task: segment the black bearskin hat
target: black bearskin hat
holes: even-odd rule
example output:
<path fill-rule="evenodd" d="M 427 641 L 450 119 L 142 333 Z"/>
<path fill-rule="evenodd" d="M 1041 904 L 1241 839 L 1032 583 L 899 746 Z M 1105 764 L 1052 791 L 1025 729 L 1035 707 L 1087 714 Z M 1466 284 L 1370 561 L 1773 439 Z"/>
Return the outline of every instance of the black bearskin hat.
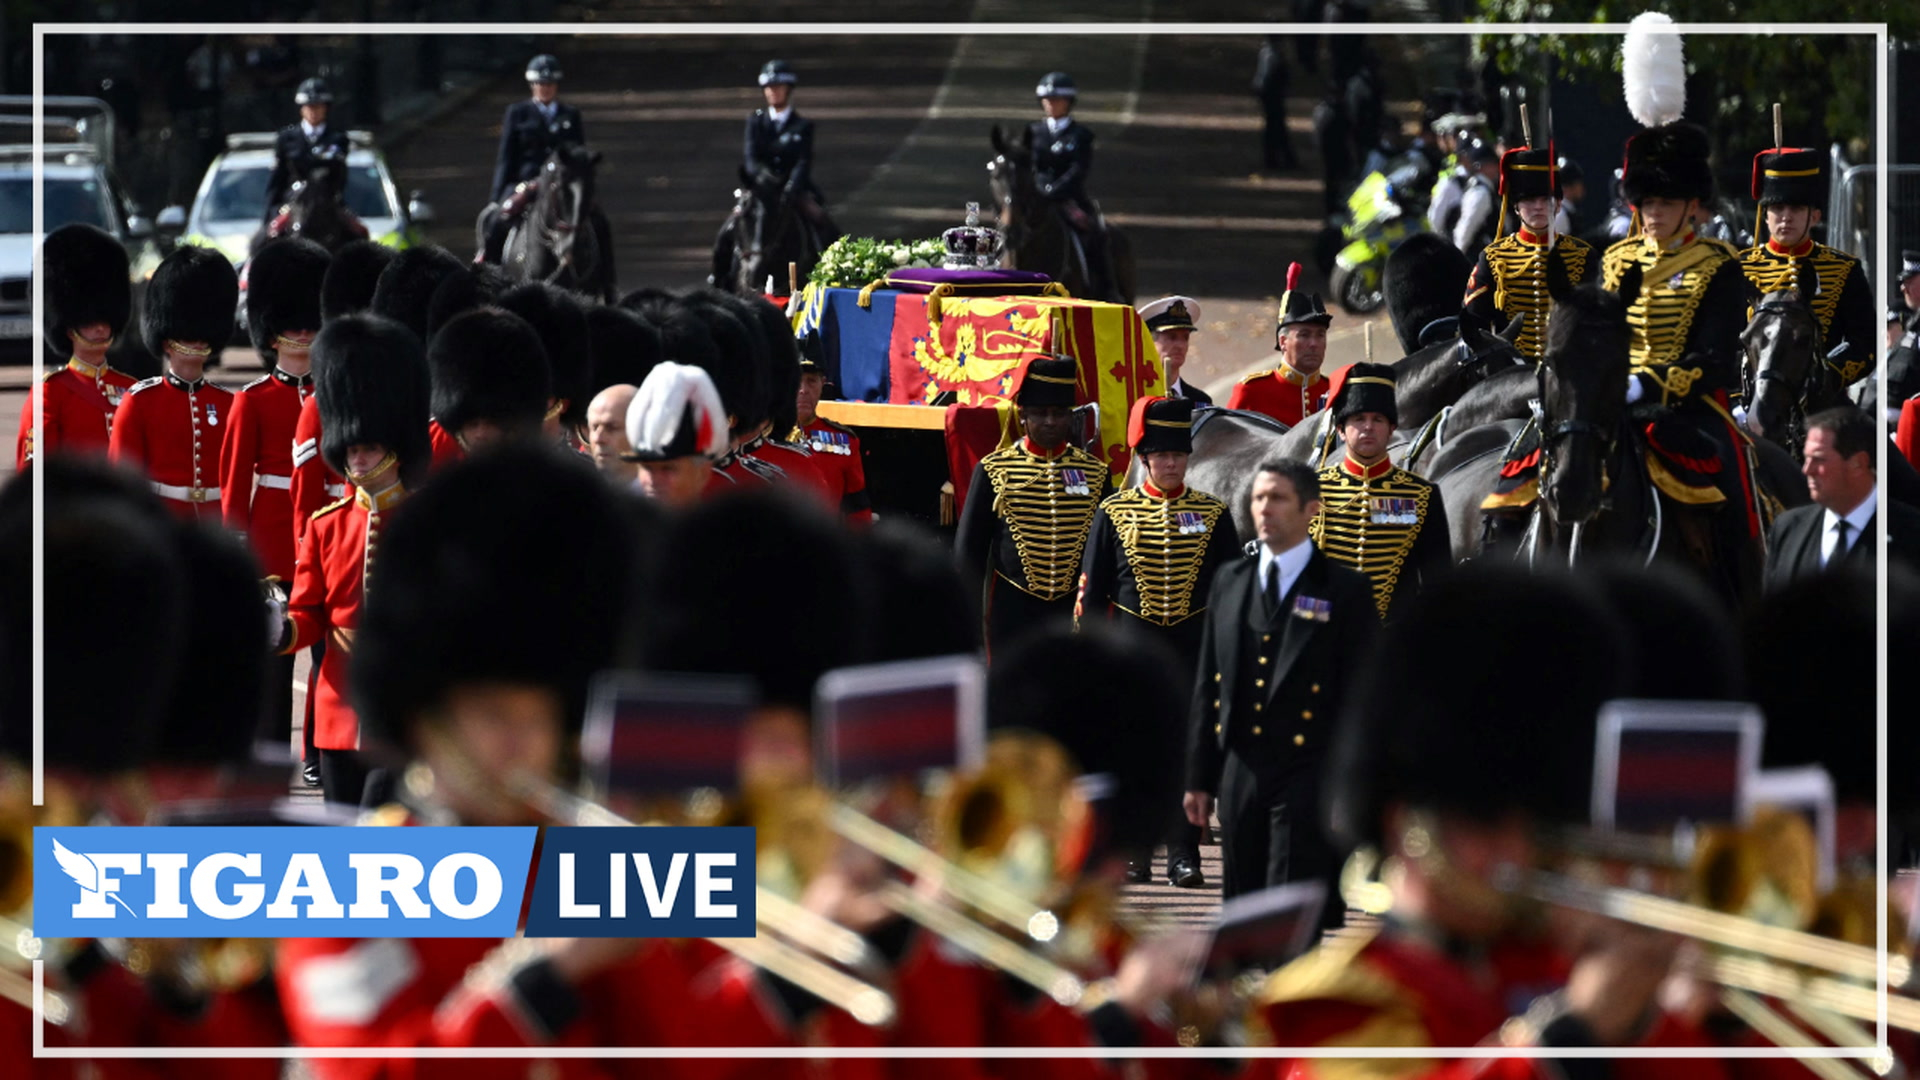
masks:
<path fill-rule="evenodd" d="M 1128 443 L 1136 455 L 1167 451 L 1191 453 L 1194 403 L 1190 398 L 1144 397 L 1136 402 L 1129 418 Z"/>
<path fill-rule="evenodd" d="M 422 716 L 464 684 L 501 684 L 545 688 L 559 696 L 568 733 L 578 736 L 592 677 L 602 671 L 632 664 L 629 619 L 641 608 L 638 515 L 601 477 L 540 445 L 522 443 L 461 462 L 436 475 L 433 483 L 410 498 L 382 538 L 379 583 L 368 596 L 351 673 L 354 704 L 368 742 L 404 749 Z M 501 528 L 501 506 L 516 508 L 514 527 Z"/>
<path fill-rule="evenodd" d="M 317 403 L 322 419 L 321 457 L 337 474 L 347 475 L 345 452 L 355 444 L 380 444 L 397 455 L 402 482 L 411 490 L 422 482 L 432 459 L 429 429 L 430 390 L 426 363 L 419 342 L 402 324 L 368 313 L 343 317 L 328 323 L 316 339 L 312 351 Z"/>
<path fill-rule="evenodd" d="M 718 366 L 708 369 L 737 430 L 752 429 L 767 420 L 770 374 L 766 343 L 758 328 L 733 310 L 730 299 L 707 289 L 684 298 L 685 309 L 704 324 L 718 347 Z"/>
<path fill-rule="evenodd" d="M 1830 771 L 1840 801 L 1875 800 L 1877 787 L 1875 658 L 1877 590 L 1872 572 L 1825 574 L 1798 580 L 1769 592 L 1745 614 L 1742 636 L 1754 703 L 1760 706 L 1766 719 L 1762 758 L 1763 767 L 1822 764 Z M 1899 644 L 1897 604 L 1902 595 L 1890 580 L 1887 598 L 1890 612 L 1889 645 Z M 1899 691 L 1899 663 L 1889 670 L 1890 691 Z M 1805 676 L 1810 669 L 1823 672 L 1817 690 Z M 1895 781 L 1889 795 L 1908 785 Z"/>
<path fill-rule="evenodd" d="M 44 318 L 45 344 L 50 360 L 63 360 L 73 354 L 68 332 L 97 323 L 107 323 L 116 338 L 124 332 L 131 316 L 132 296 L 128 255 L 123 245 L 111 235 L 91 225 L 72 223 L 49 232 L 41 249 L 41 267 L 46 276 Z"/>
<path fill-rule="evenodd" d="M 854 534 L 859 564 L 873 577 L 874 626 L 872 663 L 980 652 L 981 630 L 978 590 L 968 590 L 944 543 L 930 528 L 909 518 L 890 516 Z"/>
<path fill-rule="evenodd" d="M 1472 266 L 1458 248 L 1437 234 L 1423 232 L 1410 236 L 1389 254 L 1384 274 L 1385 297 L 1394 330 L 1404 353 L 1410 354 L 1426 344 L 1452 336 L 1451 332 L 1440 334 L 1440 330 L 1458 325 L 1442 321 L 1459 317 Z M 1434 326 L 1434 332 L 1423 342 L 1423 331 Z"/>
<path fill-rule="evenodd" d="M 1336 426 L 1341 425 L 1351 416 L 1369 412 L 1382 414 L 1397 427 L 1398 419 L 1395 392 L 1395 372 L 1391 365 L 1363 362 L 1358 362 L 1336 373 L 1337 382 L 1330 392 L 1330 402 Z"/>
<path fill-rule="evenodd" d="M 535 435 L 541 430 L 551 394 L 548 358 L 537 332 L 520 316 L 495 308 L 483 308 L 458 315 L 435 335 L 427 353 L 432 385 L 432 415 L 448 433 L 456 435 L 473 420 L 487 419 L 520 434 Z"/>
<path fill-rule="evenodd" d="M 532 282 L 515 286 L 500 297 L 496 305 L 523 318 L 540 337 L 549 365 L 551 398 L 568 403 L 559 418 L 564 427 L 576 427 L 585 423 L 585 415 L 591 396 L 591 366 L 590 343 L 583 307 L 573 294 L 554 285 Z"/>
<path fill-rule="evenodd" d="M 1022 371 L 1015 395 L 1016 403 L 1021 406 L 1058 406 L 1073 408 L 1077 403 L 1078 363 L 1075 358 L 1065 355 L 1042 355 L 1032 359 Z"/>
<path fill-rule="evenodd" d="M 1632 653 L 1626 630 L 1602 601 L 1572 578 L 1501 564 L 1474 563 L 1423 590 L 1401 620 L 1385 628 L 1358 671 L 1326 771 L 1325 810 L 1334 835 L 1348 845 L 1383 844 L 1387 809 L 1394 804 L 1492 821 L 1517 810 L 1541 823 L 1581 821 L 1588 811 L 1598 709 L 1633 686 Z M 1486 693 L 1488 673 L 1498 673 L 1499 694 Z M 1487 611 L 1502 611 L 1500 620 L 1487 620 Z"/>
<path fill-rule="evenodd" d="M 1099 827 L 1093 857 L 1145 858 L 1159 840 L 1179 799 L 1180 769 L 1168 766 L 1182 754 L 1181 725 L 1168 719 L 1182 714 L 1184 694 L 1166 674 L 1180 667 L 1170 649 L 1157 638 L 1100 625 L 1080 629 L 1053 628 L 1028 635 L 1003 652 L 997 650 L 988 678 L 988 725 L 991 734 L 1015 729 L 1048 736 L 1065 748 L 1084 775 L 1101 775 L 1109 779 L 1108 793 L 1095 804 Z"/>
<path fill-rule="evenodd" d="M 46 470 L 46 495 L 43 522 L 45 540 L 44 591 L 45 708 L 44 749 L 46 765 L 103 774 L 147 763 L 175 689 L 186 637 L 179 633 L 187 612 L 187 578 L 179 548 L 166 541 L 175 525 L 139 476 L 98 459 L 57 455 L 38 459 L 0 491 L 0 753 L 22 763 L 32 760 L 32 692 L 34 652 L 32 543 L 36 522 L 31 500 L 32 470 Z M 99 612 L 112 612 L 113 632 L 102 635 Z"/>
<path fill-rule="evenodd" d="M 1713 176 L 1709 161 L 1711 147 L 1706 132 L 1694 124 L 1677 121 L 1641 131 L 1627 141 L 1620 185 L 1626 202 L 1636 206 L 1649 197 L 1710 201 L 1713 194 Z"/>
<path fill-rule="evenodd" d="M 1730 616 L 1699 577 L 1663 563 L 1644 565 L 1637 559 L 1617 559 L 1592 565 L 1583 570 L 1629 631 L 1628 645 L 1635 651 L 1636 680 L 1628 694 L 1635 698 L 1661 700 L 1740 700 L 1745 696 L 1739 642 Z M 1687 662 L 1675 664 L 1662 643 L 1680 639 L 1689 642 Z"/>
<path fill-rule="evenodd" d="M 661 334 L 652 324 L 635 313 L 620 307 L 596 305 L 587 308 L 586 317 L 593 373 L 590 388 L 592 395 L 616 384 L 638 386 L 662 357 Z"/>
<path fill-rule="evenodd" d="M 323 322 L 365 310 L 370 306 L 381 275 L 397 254 L 396 250 L 368 239 L 357 239 L 347 243 L 334 252 L 322 283 L 321 296 L 321 313 Z"/>
<path fill-rule="evenodd" d="M 238 302 L 238 277 L 233 265 L 225 256 L 210 248 L 187 245 L 178 247 L 159 264 L 148 285 L 142 317 L 142 332 L 145 343 L 154 356 L 164 358 L 164 341 L 203 342 L 211 348 L 210 360 L 217 358 L 232 335 Z"/>
<path fill-rule="evenodd" d="M 515 283 L 504 271 L 493 265 L 468 266 L 462 273 L 447 276 L 436 288 L 428 308 L 427 327 L 427 341 L 454 317 L 466 311 L 495 304 Z"/>
<path fill-rule="evenodd" d="M 157 744 L 154 760 L 184 764 L 228 764 L 249 761 L 257 725 L 268 704 L 267 682 L 271 651 L 260 583 L 264 572 L 244 543 L 224 531 L 185 521 L 175 523 L 176 544 L 183 558 L 187 588 L 185 616 L 177 629 L 192 643 L 191 672 L 177 686 Z"/>
<path fill-rule="evenodd" d="M 767 701 L 810 711 L 815 681 L 829 669 L 865 662 L 869 653 L 871 599 L 868 580 L 859 570 L 852 541 L 837 519 L 794 494 L 777 490 L 750 490 L 700 503 L 679 519 L 663 544 L 656 564 L 663 569 L 655 588 L 642 666 L 648 670 L 753 675 Z M 795 611 L 835 610 L 837 631 L 833 633 L 786 633 Z M 769 634 L 776 635 L 778 646 L 769 646 Z"/>
<path fill-rule="evenodd" d="M 428 337 L 428 319 L 434 293 L 446 279 L 467 269 L 467 264 L 445 248 L 427 245 L 400 252 L 381 272 L 369 305 L 370 312 L 398 321 L 409 329 L 424 343 Z"/>
<path fill-rule="evenodd" d="M 263 246 L 249 264 L 247 289 L 248 331 L 253 344 L 266 361 L 277 360 L 275 341 L 280 334 L 291 331 L 317 331 L 321 325 L 321 292 L 332 258 L 323 246 L 303 238 L 283 238 Z"/>

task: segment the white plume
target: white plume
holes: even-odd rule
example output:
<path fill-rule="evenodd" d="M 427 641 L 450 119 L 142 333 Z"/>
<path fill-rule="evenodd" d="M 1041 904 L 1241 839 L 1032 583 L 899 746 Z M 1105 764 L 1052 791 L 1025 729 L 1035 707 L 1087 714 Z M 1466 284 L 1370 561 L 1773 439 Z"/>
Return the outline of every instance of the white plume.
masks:
<path fill-rule="evenodd" d="M 1625 100 L 1634 118 L 1647 128 L 1663 125 L 1679 120 L 1685 107 L 1685 65 L 1681 37 L 1670 29 L 1674 20 L 1661 12 L 1644 12 L 1633 19 L 1622 44 L 1622 69 Z"/>
<path fill-rule="evenodd" d="M 698 367 L 663 361 L 654 367 L 640 386 L 627 412 L 626 425 L 629 441 L 636 451 L 660 451 L 675 441 L 689 405 L 693 407 L 694 421 L 699 427 L 695 434 L 697 453 L 717 459 L 725 454 L 729 445 L 727 414 L 710 376 Z"/>

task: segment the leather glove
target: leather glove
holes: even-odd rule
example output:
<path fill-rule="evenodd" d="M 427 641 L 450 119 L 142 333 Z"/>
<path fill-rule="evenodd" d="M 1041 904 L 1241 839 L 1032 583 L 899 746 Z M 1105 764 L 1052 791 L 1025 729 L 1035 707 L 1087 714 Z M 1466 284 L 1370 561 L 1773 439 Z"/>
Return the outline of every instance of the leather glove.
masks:
<path fill-rule="evenodd" d="M 1636 375 L 1630 375 L 1627 390 L 1626 400 L 1629 405 L 1636 404 L 1646 396 L 1646 388 L 1643 380 Z"/>
<path fill-rule="evenodd" d="M 272 652 L 277 654 L 284 646 L 288 628 L 287 607 L 286 602 L 276 592 L 270 592 L 265 601 L 268 631 L 267 636 Z"/>

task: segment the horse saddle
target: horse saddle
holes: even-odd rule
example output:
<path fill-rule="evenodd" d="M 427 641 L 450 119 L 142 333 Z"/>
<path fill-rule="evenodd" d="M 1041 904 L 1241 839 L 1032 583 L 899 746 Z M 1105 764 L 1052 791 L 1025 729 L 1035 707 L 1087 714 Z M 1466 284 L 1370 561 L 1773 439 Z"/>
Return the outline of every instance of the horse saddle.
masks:
<path fill-rule="evenodd" d="M 1696 423 L 1671 410 L 1661 409 L 1650 413 L 1635 411 L 1633 430 L 1644 440 L 1648 452 L 1645 456 L 1649 477 L 1660 490 L 1676 501 L 1693 505 L 1711 505 L 1726 501 L 1718 482 L 1726 466 L 1719 444 Z"/>

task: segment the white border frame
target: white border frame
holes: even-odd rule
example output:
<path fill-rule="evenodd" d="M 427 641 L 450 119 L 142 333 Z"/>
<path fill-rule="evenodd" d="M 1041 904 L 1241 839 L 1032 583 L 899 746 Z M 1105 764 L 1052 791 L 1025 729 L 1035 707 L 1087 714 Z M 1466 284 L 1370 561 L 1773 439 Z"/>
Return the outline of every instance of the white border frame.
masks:
<path fill-rule="evenodd" d="M 950 1058 L 1372 1058 L 1459 1059 L 1512 1058 L 1841 1058 L 1890 1060 L 1887 1020 L 1887 839 L 1884 827 L 1878 834 L 1876 943 L 1881 954 L 1876 980 L 1879 1003 L 1874 1047 L 1759 1050 L 1755 1048 L 1155 1048 L 574 1048 L 570 1047 L 425 1049 L 396 1054 L 392 1048 L 47 1048 L 44 1027 L 44 961 L 33 961 L 34 1057 L 85 1059 L 310 1058 L 466 1058 L 485 1059 L 594 1058 L 879 1059 Z M 31 201 L 35 236 L 43 235 L 44 47 L 47 34 L 349 34 L 382 35 L 716 36 L 749 37 L 848 34 L 900 36 L 1249 36 L 1293 32 L 1333 35 L 1419 36 L 1499 34 L 1624 35 L 1629 26 L 1619 23 L 1458 24 L 1388 23 L 1301 26 L 1287 23 L 927 23 L 910 25 L 830 22 L 641 24 L 373 23 L 57 23 L 33 23 L 31 78 L 35 182 Z M 1675 23 L 1666 29 L 1682 35 L 1873 35 L 1876 52 L 1876 165 L 1883 179 L 1890 161 L 1889 38 L 1886 23 Z M 1886 822 L 1888 809 L 1887 597 L 1882 589 L 1877 610 L 1877 819 Z M 32 790 L 34 805 L 44 805 L 44 642 L 38 631 L 34 641 Z M 1889 184 L 1877 183 L 1876 325 L 1884 325 L 1888 308 Z M 44 274 L 34 273 L 32 291 L 34 319 L 33 386 L 44 378 Z M 36 631 L 44 625 L 44 532 L 35 527 L 32 548 L 34 583 L 32 610 Z M 33 470 L 31 500 L 36 522 L 44 521 L 44 472 Z M 42 436 L 43 410 L 39 394 L 30 399 L 35 440 Z M 1886 581 L 1889 554 L 1883 543 L 1876 552 L 1878 581 Z M 1877 464 L 1883 486 L 1890 440 L 1881 440 Z M 1884 351 L 1875 370 L 1884 377 Z"/>
<path fill-rule="evenodd" d="M 1599 711 L 1596 729 L 1595 761 L 1590 808 L 1591 825 L 1601 830 L 1615 827 L 1620 739 L 1627 731 L 1691 732 L 1738 735 L 1738 787 L 1735 794 L 1735 823 L 1745 824 L 1751 813 L 1751 787 L 1758 772 L 1764 722 L 1758 707 L 1748 703 L 1625 699 L 1606 702 Z"/>
<path fill-rule="evenodd" d="M 985 666 L 976 656 L 956 655 L 845 667 L 825 672 L 817 682 L 815 694 L 815 760 L 829 764 L 837 759 L 827 753 L 842 702 L 871 695 L 880 696 L 927 689 L 950 688 L 954 694 L 956 769 L 964 770 L 980 766 L 985 756 Z M 831 770 L 820 778 L 828 788 L 839 788 L 845 781 Z"/>

